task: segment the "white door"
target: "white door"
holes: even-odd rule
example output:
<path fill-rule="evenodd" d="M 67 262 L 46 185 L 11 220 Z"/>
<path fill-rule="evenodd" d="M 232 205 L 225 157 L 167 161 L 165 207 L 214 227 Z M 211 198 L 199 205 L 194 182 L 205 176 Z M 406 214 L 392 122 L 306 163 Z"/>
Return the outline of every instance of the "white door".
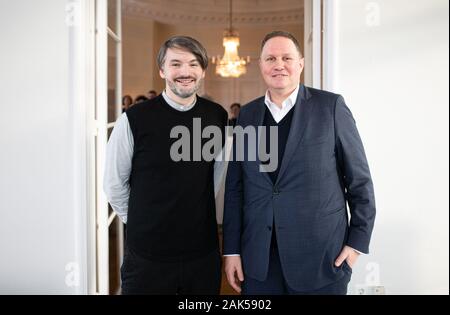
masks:
<path fill-rule="evenodd" d="M 123 225 L 108 205 L 103 189 L 104 166 L 107 141 L 115 122 L 121 113 L 122 77 L 121 0 L 96 0 L 96 103 L 94 117 L 94 131 L 95 155 L 94 159 L 95 167 L 95 182 L 92 186 L 95 191 L 95 214 L 96 225 L 95 272 L 96 276 L 95 293 L 100 294 L 114 294 L 119 292 L 119 268 L 123 251 Z M 111 279 L 115 280 L 112 287 Z"/>
<path fill-rule="evenodd" d="M 319 89 L 323 88 L 323 82 L 322 77 L 323 69 L 322 65 L 323 57 L 322 51 L 323 35 L 323 11 L 325 3 L 321 0 L 304 0 L 304 47 L 305 67 L 304 71 L 305 85 Z"/>

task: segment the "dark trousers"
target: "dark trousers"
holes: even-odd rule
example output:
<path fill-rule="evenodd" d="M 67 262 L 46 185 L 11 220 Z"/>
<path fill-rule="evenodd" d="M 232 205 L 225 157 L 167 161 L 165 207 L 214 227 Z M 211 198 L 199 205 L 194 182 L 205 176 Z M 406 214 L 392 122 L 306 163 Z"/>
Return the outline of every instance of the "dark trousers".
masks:
<path fill-rule="evenodd" d="M 161 294 L 172 295 L 176 294 L 195 295 L 218 295 L 220 292 L 221 278 L 221 257 L 218 249 L 203 256 L 185 261 L 169 262 L 151 261 L 139 255 L 132 250 L 128 248 L 125 251 L 124 260 L 121 268 L 122 290 L 122 294 L 126 295 L 137 294 Z"/>
<path fill-rule="evenodd" d="M 242 294 L 245 295 L 347 295 L 347 287 L 351 277 L 350 271 L 345 273 L 345 276 L 339 280 L 327 286 L 314 291 L 304 292 L 296 291 L 289 287 L 284 277 L 280 261 L 278 250 L 276 246 L 272 246 L 270 255 L 268 275 L 265 281 L 261 281 L 245 276 L 242 285 Z"/>

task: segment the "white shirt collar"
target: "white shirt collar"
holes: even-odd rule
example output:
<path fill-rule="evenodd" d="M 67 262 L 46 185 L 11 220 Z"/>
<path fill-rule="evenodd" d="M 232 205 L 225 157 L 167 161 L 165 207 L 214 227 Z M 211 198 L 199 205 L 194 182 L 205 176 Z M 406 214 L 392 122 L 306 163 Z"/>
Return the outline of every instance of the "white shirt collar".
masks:
<path fill-rule="evenodd" d="M 162 93 L 162 95 L 164 99 L 170 106 L 176 110 L 181 111 L 187 111 L 193 108 L 196 103 L 197 99 L 197 97 L 196 96 L 192 104 L 187 105 L 183 105 L 176 102 L 171 99 L 164 90 Z"/>
<path fill-rule="evenodd" d="M 269 90 L 266 91 L 264 102 L 267 107 L 271 113 L 275 121 L 278 123 L 284 118 L 295 105 L 297 100 L 300 85 L 298 85 L 294 91 L 290 94 L 288 98 L 283 101 L 281 105 L 283 106 L 279 107 L 274 103 L 271 101 Z"/>

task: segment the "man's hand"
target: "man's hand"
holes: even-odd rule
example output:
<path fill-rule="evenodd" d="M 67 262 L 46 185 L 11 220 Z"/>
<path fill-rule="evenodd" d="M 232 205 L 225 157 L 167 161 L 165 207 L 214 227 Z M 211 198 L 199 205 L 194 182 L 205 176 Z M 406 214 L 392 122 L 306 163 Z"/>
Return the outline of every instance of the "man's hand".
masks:
<path fill-rule="evenodd" d="M 344 247 L 337 259 L 336 258 L 335 265 L 339 268 L 344 261 L 345 260 L 350 267 L 352 269 L 357 260 L 360 254 L 359 252 L 348 246 L 344 246 Z"/>
<path fill-rule="evenodd" d="M 236 292 L 240 293 L 241 291 L 241 282 L 244 281 L 244 277 L 242 267 L 241 261 L 241 257 L 239 256 L 225 256 L 224 269 L 226 274 L 227 280 L 230 285 Z"/>

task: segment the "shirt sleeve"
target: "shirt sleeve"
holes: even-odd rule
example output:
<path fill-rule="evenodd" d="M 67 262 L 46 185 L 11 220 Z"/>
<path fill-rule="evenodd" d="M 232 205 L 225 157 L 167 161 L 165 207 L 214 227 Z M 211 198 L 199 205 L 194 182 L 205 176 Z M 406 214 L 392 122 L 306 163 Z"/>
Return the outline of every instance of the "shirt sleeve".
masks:
<path fill-rule="evenodd" d="M 214 189 L 216 198 L 221 188 L 225 183 L 225 176 L 231 152 L 232 137 L 225 136 L 225 144 L 218 155 L 216 156 L 214 166 Z"/>
<path fill-rule="evenodd" d="M 125 223 L 127 222 L 128 205 L 130 190 L 129 180 L 132 167 L 132 161 L 134 146 L 134 141 L 132 133 L 126 113 L 123 113 L 116 122 L 108 142 L 106 150 L 106 157 L 103 189 L 112 208 L 121 220 Z"/>

